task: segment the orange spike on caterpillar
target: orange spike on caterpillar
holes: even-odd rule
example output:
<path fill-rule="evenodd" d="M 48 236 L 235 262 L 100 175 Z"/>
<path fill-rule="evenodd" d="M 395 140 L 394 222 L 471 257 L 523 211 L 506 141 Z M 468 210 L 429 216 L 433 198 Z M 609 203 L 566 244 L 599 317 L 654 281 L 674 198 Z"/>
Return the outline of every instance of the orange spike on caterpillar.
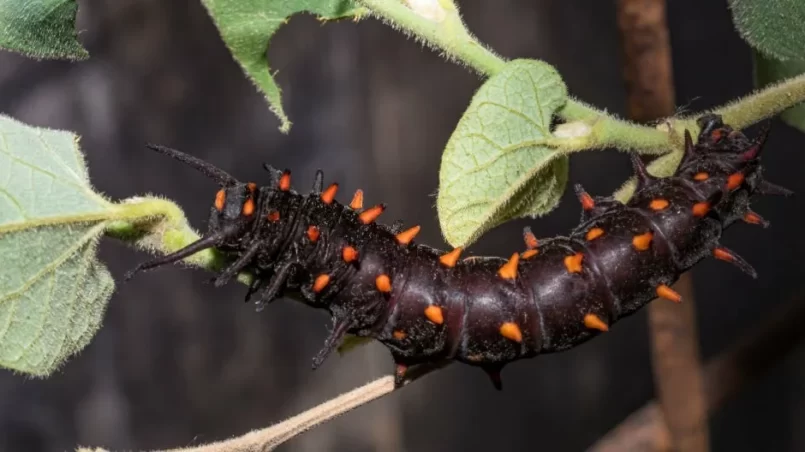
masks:
<path fill-rule="evenodd" d="M 424 312 L 426 318 L 435 324 L 440 325 L 444 323 L 443 310 L 439 306 L 431 305 L 426 308 Z"/>
<path fill-rule="evenodd" d="M 510 258 L 498 271 L 498 275 L 502 278 L 508 280 L 512 280 L 516 279 L 518 270 L 519 258 L 520 257 L 519 253 L 514 253 Z"/>
<path fill-rule="evenodd" d="M 600 331 L 605 332 L 609 331 L 609 327 L 597 314 L 589 313 L 584 316 L 583 322 L 586 328 L 595 329 Z"/>
<path fill-rule="evenodd" d="M 368 224 L 372 223 L 382 214 L 385 209 L 385 204 L 379 204 L 364 211 L 359 214 L 359 220 L 364 224 Z"/>
<path fill-rule="evenodd" d="M 758 277 L 757 273 L 752 266 L 741 257 L 727 248 L 722 246 L 719 246 L 713 249 L 713 256 L 717 259 L 733 264 L 745 273 L 755 279 Z"/>
<path fill-rule="evenodd" d="M 291 171 L 286 169 L 282 174 L 280 178 L 278 186 L 281 191 L 289 191 L 291 187 Z"/>
<path fill-rule="evenodd" d="M 363 208 L 363 191 L 359 189 L 355 191 L 353 198 L 350 204 L 350 208 L 354 210 L 359 210 Z"/>
<path fill-rule="evenodd" d="M 744 215 L 742 219 L 746 223 L 755 225 L 759 225 L 765 228 L 769 227 L 770 223 L 761 216 L 752 210 L 748 210 Z"/>
<path fill-rule="evenodd" d="M 390 293 L 392 289 L 390 277 L 386 274 L 382 274 L 377 277 L 375 281 L 376 287 L 380 292 L 385 293 Z"/>
<path fill-rule="evenodd" d="M 451 268 L 455 266 L 462 252 L 463 248 L 459 247 L 449 252 L 442 255 L 439 259 L 441 264 L 447 268 Z"/>
<path fill-rule="evenodd" d="M 399 233 L 395 237 L 398 243 L 402 245 L 408 245 L 416 236 L 420 231 L 421 227 L 418 225 Z"/>
<path fill-rule="evenodd" d="M 532 231 L 530 227 L 526 226 L 523 232 L 524 241 L 526 246 L 528 250 L 536 249 L 538 245 L 538 241 L 536 237 Z"/>
<path fill-rule="evenodd" d="M 656 287 L 656 293 L 659 297 L 678 303 L 682 302 L 682 298 L 680 294 L 675 291 L 668 286 L 663 284 Z"/>
<path fill-rule="evenodd" d="M 334 200 L 337 193 L 338 187 L 338 183 L 332 183 L 321 195 L 321 200 L 326 204 L 331 204 Z"/>

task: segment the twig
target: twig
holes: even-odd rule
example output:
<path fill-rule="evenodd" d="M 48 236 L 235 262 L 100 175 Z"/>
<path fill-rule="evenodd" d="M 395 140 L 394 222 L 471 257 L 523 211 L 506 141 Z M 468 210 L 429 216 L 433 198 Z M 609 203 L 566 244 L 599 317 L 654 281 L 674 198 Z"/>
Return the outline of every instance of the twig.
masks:
<path fill-rule="evenodd" d="M 653 303 L 648 307 L 654 377 L 659 396 L 660 406 L 667 428 L 661 439 L 671 444 L 675 450 L 694 452 L 707 452 L 709 439 L 703 389 L 702 367 L 699 354 L 692 281 L 690 273 L 682 275 L 675 289 L 682 293 L 684 302 L 681 306 L 668 303 Z M 624 78 L 626 82 L 629 114 L 636 121 L 650 121 L 670 116 L 674 113 L 675 101 L 669 33 L 666 25 L 665 0 L 617 0 L 617 11 L 624 61 Z"/>
<path fill-rule="evenodd" d="M 792 351 L 797 345 L 805 339 L 805 328 L 801 327 L 805 319 L 805 296 L 800 295 L 773 313 L 755 330 L 741 338 L 735 345 L 712 360 L 705 367 L 705 398 L 707 413 L 711 416 L 728 400 L 736 395 L 746 386 L 770 370 Z M 665 421 L 656 401 L 651 401 L 628 417 L 619 425 L 590 448 L 587 452 L 618 452 L 622 451 L 657 452 L 670 450 L 669 436 Z"/>
<path fill-rule="evenodd" d="M 452 361 L 441 361 L 434 363 L 424 364 L 410 367 L 400 388 L 395 387 L 394 376 L 383 377 L 361 386 L 270 427 L 249 432 L 241 436 L 196 447 L 180 448 L 154 452 L 264 452 L 270 451 L 298 435 L 314 427 L 337 417 L 356 408 L 380 398 L 400 389 L 434 371 L 449 365 Z M 87 448 L 79 447 L 76 452 L 110 452 L 100 448 Z"/>

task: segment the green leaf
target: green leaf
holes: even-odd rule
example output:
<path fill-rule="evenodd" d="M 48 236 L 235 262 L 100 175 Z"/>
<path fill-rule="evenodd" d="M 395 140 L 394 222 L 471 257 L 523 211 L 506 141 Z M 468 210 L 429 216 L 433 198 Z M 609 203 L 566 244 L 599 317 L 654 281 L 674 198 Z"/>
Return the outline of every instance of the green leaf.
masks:
<path fill-rule="evenodd" d="M 302 12 L 307 12 L 317 15 L 322 19 L 338 19 L 348 17 L 359 17 L 368 11 L 364 8 L 359 8 L 350 0 L 202 0 L 219 31 L 224 42 L 237 62 L 266 97 L 271 109 L 281 121 L 280 131 L 289 132 L 291 124 L 282 107 L 280 90 L 270 73 L 266 54 L 270 39 L 281 25 L 287 23 L 290 16 Z"/>
<path fill-rule="evenodd" d="M 740 34 L 751 46 L 767 55 L 783 60 L 792 59 L 805 59 L 805 1 L 801 0 L 730 0 L 733 21 Z"/>
<path fill-rule="evenodd" d="M 488 79 L 475 95 L 448 142 L 442 159 L 437 207 L 442 231 L 447 241 L 454 246 L 466 246 L 491 228 L 515 218 L 545 214 L 557 205 L 566 185 L 569 165 L 567 156 L 547 146 L 546 141 L 552 138 L 550 128 L 553 113 L 564 105 L 567 99 L 567 89 L 557 71 L 551 66 L 541 61 L 520 59 L 507 63 L 501 72 Z"/>
<path fill-rule="evenodd" d="M 755 52 L 754 59 L 755 84 L 758 88 L 762 88 L 789 78 L 805 73 L 805 59 L 782 61 L 767 57 L 759 52 Z M 779 117 L 788 124 L 805 132 L 805 104 L 800 103 L 784 111 Z"/>
<path fill-rule="evenodd" d="M 76 13 L 78 8 L 76 0 L 0 0 L 0 48 L 18 52 L 31 57 L 38 58 L 80 60 L 88 58 L 88 53 L 78 41 L 75 26 Z"/>
<path fill-rule="evenodd" d="M 90 187 L 87 169 L 77 145 L 77 137 L 71 133 L 30 127 L 0 114 L 0 258 L 3 268 L 0 274 L 0 366 L 41 377 L 51 373 L 70 356 L 84 348 L 100 326 L 106 304 L 114 288 L 114 283 L 106 267 L 96 260 L 96 246 L 109 217 L 114 215 L 115 207 Z"/>

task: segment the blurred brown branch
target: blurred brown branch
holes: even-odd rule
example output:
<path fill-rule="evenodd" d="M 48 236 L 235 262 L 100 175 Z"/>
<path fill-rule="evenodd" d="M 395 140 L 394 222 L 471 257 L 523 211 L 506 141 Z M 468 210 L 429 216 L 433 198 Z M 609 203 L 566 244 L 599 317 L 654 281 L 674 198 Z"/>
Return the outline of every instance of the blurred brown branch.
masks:
<path fill-rule="evenodd" d="M 649 317 L 654 375 L 661 411 L 665 420 L 665 441 L 673 445 L 674 449 L 689 452 L 706 452 L 709 447 L 706 412 L 703 391 L 702 365 L 700 359 L 691 274 L 685 273 L 674 288 L 682 294 L 684 302 L 681 306 L 670 303 L 652 303 L 649 307 Z M 638 121 L 651 121 L 674 115 L 675 97 L 669 35 L 666 22 L 666 0 L 617 0 L 617 14 L 623 57 L 623 76 L 626 84 L 628 110 L 631 118 Z"/>
<path fill-rule="evenodd" d="M 805 295 L 800 295 L 769 316 L 763 324 L 737 342 L 733 347 L 707 363 L 704 376 L 705 400 L 707 413 L 711 415 L 727 401 L 747 385 L 771 369 L 795 348 L 805 337 L 805 329 L 801 326 L 805 318 Z M 619 451 L 652 452 L 667 451 L 671 449 L 669 433 L 663 415 L 656 401 L 651 401 L 628 417 L 617 427 L 587 451 L 592 452 L 612 452 Z"/>

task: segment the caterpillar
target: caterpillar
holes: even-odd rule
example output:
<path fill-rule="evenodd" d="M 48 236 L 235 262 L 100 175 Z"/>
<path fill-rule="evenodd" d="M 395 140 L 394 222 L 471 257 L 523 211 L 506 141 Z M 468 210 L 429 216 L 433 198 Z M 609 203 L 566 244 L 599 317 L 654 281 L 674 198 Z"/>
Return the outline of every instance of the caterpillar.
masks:
<path fill-rule="evenodd" d="M 538 239 L 528 227 L 524 231 L 525 250 L 513 253 L 509 258 L 475 257 L 461 259 L 462 247 L 445 252 L 413 242 L 421 227 L 403 228 L 400 222 L 389 226 L 376 222 L 385 209 L 384 203 L 363 209 L 363 194 L 359 189 L 347 206 L 336 201 L 337 182 L 324 188 L 322 170 L 317 171 L 311 193 L 301 194 L 291 189 L 291 173 L 263 164 L 269 175 L 267 186 L 241 182 L 215 166 L 174 149 L 148 144 L 151 149 L 193 167 L 221 185 L 213 200 L 206 235 L 177 252 L 142 263 L 126 274 L 127 280 L 138 272 L 173 263 L 213 246 L 232 259 L 213 281 L 217 288 L 227 283 L 243 270 L 255 274 L 245 300 L 259 292 L 258 309 L 289 291 L 297 292 L 308 305 L 329 311 L 334 325 L 320 352 L 312 360 L 316 369 L 348 334 L 376 339 L 389 348 L 396 366 L 395 382 L 402 386 L 412 366 L 455 360 L 485 369 L 497 389 L 501 389 L 500 371 L 508 362 L 572 348 L 607 331 L 618 320 L 633 313 L 657 297 L 681 303 L 681 296 L 671 288 L 678 276 L 708 256 L 733 264 L 754 278 L 757 272 L 744 259 L 718 242 L 724 229 L 739 220 L 766 227 L 769 223 L 750 209 L 750 196 L 757 194 L 791 195 L 791 191 L 763 180 L 760 154 L 769 132 L 766 125 L 755 140 L 725 124 L 720 116 L 709 114 L 697 119 L 701 130 L 695 143 L 686 129 L 684 154 L 676 173 L 664 179 L 651 176 L 637 154 L 631 155 L 637 187 L 627 204 L 610 197 L 592 197 L 578 184 L 575 189 L 582 207 L 581 223 L 565 237 Z"/>

